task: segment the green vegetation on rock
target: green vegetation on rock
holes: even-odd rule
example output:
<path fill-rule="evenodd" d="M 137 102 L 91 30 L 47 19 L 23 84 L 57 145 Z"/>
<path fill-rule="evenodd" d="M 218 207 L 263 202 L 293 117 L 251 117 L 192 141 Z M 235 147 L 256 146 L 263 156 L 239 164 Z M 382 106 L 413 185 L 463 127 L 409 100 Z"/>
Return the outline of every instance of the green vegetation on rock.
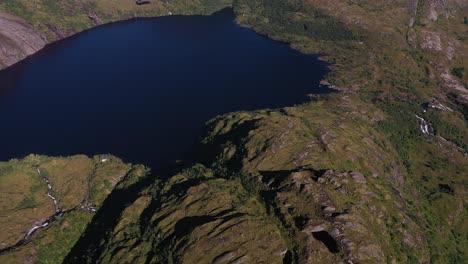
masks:
<path fill-rule="evenodd" d="M 30 261 L 37 263 L 60 263 L 77 241 L 105 199 L 112 191 L 116 185 L 146 175 L 147 171 L 143 166 L 135 166 L 123 163 L 120 159 L 109 155 L 102 155 L 91 158 L 84 156 L 74 156 L 66 158 L 54 158 L 43 156 L 31 155 L 23 159 L 0 163 L 0 193 L 1 197 L 0 212 L 3 230 L 0 236 L 0 263 L 23 263 Z M 36 226 L 42 227 L 28 238 L 26 234 Z M 48 225 L 42 226 L 49 218 Z M 54 220 L 50 221 L 52 215 L 56 216 Z M 16 244 L 22 240 L 26 243 Z M 104 180 L 109 185 L 103 185 Z"/>

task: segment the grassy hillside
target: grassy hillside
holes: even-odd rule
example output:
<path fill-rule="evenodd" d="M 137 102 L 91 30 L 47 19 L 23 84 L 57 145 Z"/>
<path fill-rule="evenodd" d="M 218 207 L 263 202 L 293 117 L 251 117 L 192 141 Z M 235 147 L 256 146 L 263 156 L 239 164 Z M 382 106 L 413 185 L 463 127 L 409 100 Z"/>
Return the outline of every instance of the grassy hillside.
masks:
<path fill-rule="evenodd" d="M 107 155 L 97 156 L 90 158 L 83 156 L 76 156 L 65 158 L 54 158 L 31 155 L 24 159 L 0 163 L 0 222 L 3 228 L 0 238 L 0 262 L 5 263 L 60 263 L 79 238 L 84 230 L 104 201 L 114 188 L 125 188 L 122 180 L 129 184 L 134 177 L 143 177 L 147 170 L 142 166 L 134 166 L 123 163 L 120 159 Z M 55 219 L 27 237 L 28 231 L 37 226 L 41 226 L 55 214 Z M 24 243 L 18 244 L 23 239 Z M 56 199 L 56 205 L 52 198 Z"/>
<path fill-rule="evenodd" d="M 465 17 L 468 4 L 448 0 L 444 6 L 436 1 L 419 1 L 419 5 L 409 9 L 407 1 L 264 1 L 260 0 L 250 1 L 236 0 L 234 5 L 240 23 L 279 40 L 290 42 L 292 46 L 306 52 L 324 53 L 326 59 L 334 63 L 328 81 L 344 92 L 336 98 L 293 109 L 310 109 L 314 105 L 320 104 L 320 112 L 335 113 L 343 119 L 336 129 L 345 129 L 342 134 L 331 129 L 329 138 L 341 147 L 355 152 L 340 153 L 330 160 L 336 169 L 358 170 L 368 175 L 378 175 L 385 178 L 403 198 L 404 212 L 421 227 L 421 237 L 427 244 L 428 256 L 433 263 L 459 263 L 466 255 L 466 195 L 466 171 L 468 167 L 466 156 L 468 144 L 467 115 L 467 80 L 465 74 L 457 74 L 457 69 L 466 69 L 467 46 Z M 320 135 L 331 117 L 322 118 L 316 112 L 309 117 L 315 120 L 301 123 L 310 127 L 310 135 Z M 321 169 L 329 154 L 308 150 L 307 157 L 316 156 L 314 168 Z M 356 120 L 348 117 L 360 112 L 374 115 Z M 379 173 L 360 166 L 366 162 L 384 171 Z M 377 147 L 368 144 L 378 142 L 375 133 L 386 140 Z M 357 130 L 367 136 L 368 140 L 353 138 Z M 286 156 L 290 158 L 306 151 L 291 150 Z M 428 126 L 427 134 L 421 130 L 422 118 Z M 275 165 L 288 160 L 281 158 L 270 162 Z M 352 158 L 347 167 L 335 166 Z M 313 23 L 318 28 L 311 33 L 309 23 Z M 390 162 L 393 166 L 383 165 L 381 161 Z M 408 261 L 415 257 L 407 252 Z M 347 128 L 341 123 L 351 122 Z M 295 148 L 301 144 L 291 143 Z M 360 162 L 359 154 L 364 156 Z"/>
<path fill-rule="evenodd" d="M 466 157 L 448 143 L 440 147 L 421 134 L 418 125 L 414 125 L 412 138 L 419 150 L 409 150 L 411 171 L 379 124 L 385 117 L 385 113 L 376 107 L 361 109 L 366 104 L 353 94 L 327 96 L 307 104 L 275 111 L 240 112 L 219 117 L 207 123 L 207 133 L 196 150 L 201 164 L 158 176 L 165 181 L 158 181 L 140 190 L 138 195 L 121 211 L 116 220 L 108 221 L 105 208 L 95 223 L 106 223 L 105 231 L 95 234 L 102 225 L 91 225 L 66 259 L 66 263 L 94 263 L 98 262 L 133 263 L 226 263 L 233 261 L 280 263 L 337 263 L 349 261 L 356 263 L 461 263 L 465 257 L 466 239 Z"/>

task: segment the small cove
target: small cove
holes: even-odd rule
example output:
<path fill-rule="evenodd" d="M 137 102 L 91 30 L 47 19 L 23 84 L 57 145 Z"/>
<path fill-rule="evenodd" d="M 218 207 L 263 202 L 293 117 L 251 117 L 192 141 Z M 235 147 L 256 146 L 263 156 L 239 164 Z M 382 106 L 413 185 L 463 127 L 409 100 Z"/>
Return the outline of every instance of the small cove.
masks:
<path fill-rule="evenodd" d="M 232 10 L 226 9 L 209 16 L 171 16 L 158 18 L 133 20 L 110 24 L 87 31 L 48 46 L 43 50 L 22 62 L 0 73 L 0 117 L 2 121 L 0 155 L 0 160 L 23 157 L 31 153 L 58 156 L 81 154 L 91 155 L 109 153 L 121 157 L 126 161 L 158 167 L 182 158 L 200 135 L 205 122 L 217 115 L 235 111 L 291 106 L 308 100 L 307 94 L 330 92 L 318 84 L 328 71 L 326 63 L 319 60 L 317 56 L 304 54 L 292 49 L 285 44 L 273 41 L 235 23 Z"/>

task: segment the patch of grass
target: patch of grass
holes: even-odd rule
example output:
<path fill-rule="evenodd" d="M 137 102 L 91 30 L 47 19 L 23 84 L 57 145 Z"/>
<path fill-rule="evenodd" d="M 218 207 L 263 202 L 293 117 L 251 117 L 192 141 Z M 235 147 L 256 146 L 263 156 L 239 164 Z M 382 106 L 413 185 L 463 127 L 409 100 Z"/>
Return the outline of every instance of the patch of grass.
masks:
<path fill-rule="evenodd" d="M 0 3 L 0 8 L 5 10 L 6 11 L 11 14 L 25 19 L 29 21 L 33 18 L 34 14 L 33 10 L 31 10 L 26 6 L 24 5 L 22 1 L 12 0 L 4 0 L 4 1 Z"/>
<path fill-rule="evenodd" d="M 36 263 L 41 264 L 61 263 L 79 238 L 85 230 L 89 222 L 91 221 L 93 214 L 88 212 L 72 212 L 74 213 L 68 214 L 64 217 L 60 217 L 55 223 L 44 232 L 42 232 L 34 239 L 34 243 L 38 251 L 37 256 Z"/>
<path fill-rule="evenodd" d="M 16 209 L 20 209 L 18 210 L 29 208 L 34 208 L 37 204 L 33 197 L 28 197 L 24 199 L 16 205 Z"/>
<path fill-rule="evenodd" d="M 234 1 L 234 6 L 238 7 L 241 3 L 249 10 L 256 13 L 255 17 L 250 15 L 248 24 L 254 25 L 260 27 L 260 31 L 271 34 L 287 34 L 310 37 L 315 39 L 339 41 L 340 40 L 359 40 L 359 35 L 351 30 L 342 23 L 331 17 L 324 14 L 319 10 L 310 5 L 306 5 L 298 6 L 288 1 L 278 0 L 253 0 L 251 1 Z M 238 15 L 243 16 L 239 12 Z"/>

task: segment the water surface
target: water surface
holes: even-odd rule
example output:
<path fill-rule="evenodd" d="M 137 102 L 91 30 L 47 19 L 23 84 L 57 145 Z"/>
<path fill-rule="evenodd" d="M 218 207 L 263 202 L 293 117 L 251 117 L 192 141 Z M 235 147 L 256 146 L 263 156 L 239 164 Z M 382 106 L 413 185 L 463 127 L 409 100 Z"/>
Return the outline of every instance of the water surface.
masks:
<path fill-rule="evenodd" d="M 182 158 L 199 136 L 205 122 L 216 115 L 234 111 L 290 106 L 307 100 L 307 94 L 328 91 L 319 87 L 319 81 L 327 71 L 325 63 L 318 60 L 316 56 L 304 55 L 282 43 L 278 43 L 239 26 L 234 23 L 234 16 L 231 10 L 224 10 L 211 16 L 175 16 L 127 21 L 95 28 L 49 46 L 34 56 L 0 73 L 0 119 L 2 123 L 0 131 L 0 160 L 23 157 L 31 153 L 51 155 L 94 154 L 111 153 L 128 161 L 157 166 Z"/>

